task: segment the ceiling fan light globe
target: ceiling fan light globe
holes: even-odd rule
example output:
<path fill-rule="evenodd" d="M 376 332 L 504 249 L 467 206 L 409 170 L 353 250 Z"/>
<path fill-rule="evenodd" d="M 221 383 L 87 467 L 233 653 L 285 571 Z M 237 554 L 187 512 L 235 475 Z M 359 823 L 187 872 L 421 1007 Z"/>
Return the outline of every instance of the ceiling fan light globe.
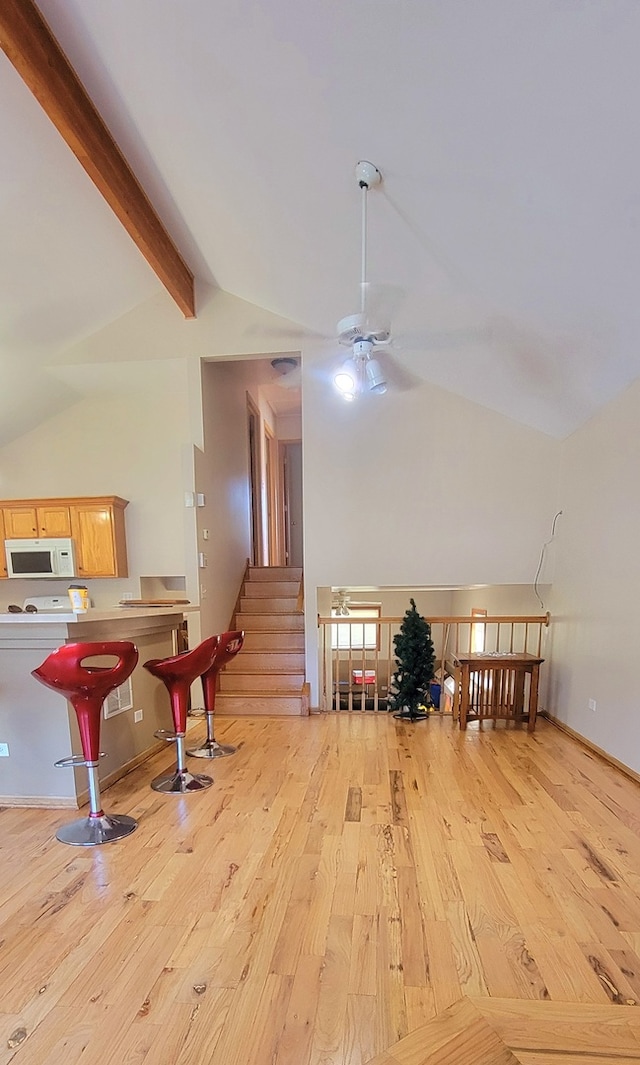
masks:
<path fill-rule="evenodd" d="M 376 394 L 384 394 L 387 390 L 387 383 L 379 363 L 376 359 L 368 359 L 365 371 L 368 390 Z"/>
<path fill-rule="evenodd" d="M 348 360 L 334 375 L 334 384 L 338 391 L 345 396 L 354 397 L 357 390 L 357 378 L 356 367 L 352 360 Z"/>

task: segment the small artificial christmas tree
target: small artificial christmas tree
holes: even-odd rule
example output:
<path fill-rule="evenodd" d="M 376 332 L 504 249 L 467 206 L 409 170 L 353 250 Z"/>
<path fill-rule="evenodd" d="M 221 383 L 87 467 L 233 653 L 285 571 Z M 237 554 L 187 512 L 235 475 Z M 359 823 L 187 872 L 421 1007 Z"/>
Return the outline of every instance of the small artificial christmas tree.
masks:
<path fill-rule="evenodd" d="M 388 700 L 389 709 L 398 711 L 394 716 L 401 719 L 420 720 L 427 718 L 427 713 L 417 708 L 429 703 L 429 686 L 435 674 L 435 655 L 430 626 L 418 612 L 414 600 L 410 599 L 411 608 L 406 611 L 399 633 L 394 638 L 396 665 Z"/>

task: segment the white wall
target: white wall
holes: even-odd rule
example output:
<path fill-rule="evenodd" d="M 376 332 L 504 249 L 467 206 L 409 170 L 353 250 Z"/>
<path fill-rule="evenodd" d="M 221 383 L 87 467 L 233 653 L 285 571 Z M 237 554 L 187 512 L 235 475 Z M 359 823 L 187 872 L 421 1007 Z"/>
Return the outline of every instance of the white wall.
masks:
<path fill-rule="evenodd" d="M 207 568 L 200 571 L 200 582 L 206 593 L 201 598 L 201 620 L 203 633 L 208 634 L 225 631 L 228 627 L 250 550 L 250 507 L 248 473 L 248 451 L 246 387 L 241 363 L 211 362 L 202 365 L 202 386 L 204 421 L 204 452 L 198 455 L 196 473 L 198 490 L 205 495 L 206 506 L 197 510 L 198 534 L 198 550 L 207 556 Z M 209 529 L 209 540 L 203 538 L 203 529 Z"/>
<path fill-rule="evenodd" d="M 300 413 L 288 414 L 279 414 L 276 419 L 276 432 L 279 440 L 285 442 L 296 442 L 302 439 L 302 421 Z"/>
<path fill-rule="evenodd" d="M 555 574 L 550 603 L 553 617 L 549 710 L 562 721 L 631 768 L 640 773 L 640 722 L 637 667 L 638 645 L 638 608 L 640 588 L 640 495 L 638 476 L 640 465 L 640 381 L 636 383 L 562 443 L 562 479 L 560 502 L 563 512 L 557 524 L 556 540 L 552 547 L 556 557 Z M 596 712 L 588 710 L 588 699 L 596 700 Z"/>
<path fill-rule="evenodd" d="M 318 586 L 384 585 L 413 587 L 480 584 L 494 585 L 532 583 L 557 504 L 558 441 L 468 401 L 427 385 L 405 392 L 392 392 L 347 405 L 329 388 L 318 385 L 304 393 L 305 572 L 308 658 L 313 659 L 316 606 L 313 593 Z M 311 677 L 314 706 L 315 677 Z"/>
<path fill-rule="evenodd" d="M 130 580 L 95 580 L 88 583 L 95 606 L 112 606 L 126 589 L 138 595 L 140 575 L 185 575 L 185 560 L 196 521 L 184 511 L 185 470 L 192 450 L 188 417 L 188 390 L 185 359 L 145 363 L 143 374 L 137 365 L 124 363 L 103 367 L 83 400 L 0 450 L 0 498 L 119 495 L 131 501 L 125 512 Z M 19 603 L 28 595 L 58 594 L 69 582 L 10 581 L 0 585 L 1 599 Z"/>
<path fill-rule="evenodd" d="M 349 405 L 322 388 L 305 395 L 304 416 L 305 540 L 307 576 L 313 585 L 428 585 L 508 584 L 532 582 L 557 499 L 557 441 L 468 401 L 429 386 L 393 393 Z"/>
<path fill-rule="evenodd" d="M 402 617 L 409 606 L 410 597 L 414 599 L 418 610 L 425 617 L 445 615 L 451 613 L 451 591 L 440 589 L 398 589 L 380 588 L 372 590 L 347 589 L 351 602 L 380 604 L 382 617 Z M 319 588 L 317 596 L 318 610 L 324 617 L 329 615 L 334 594 L 330 588 Z"/>
<path fill-rule="evenodd" d="M 547 612 L 550 596 L 550 584 L 538 585 L 538 590 L 542 603 L 537 597 L 532 583 L 524 585 L 483 586 L 472 589 L 456 589 L 452 594 L 452 613 L 458 615 L 469 615 L 472 609 L 485 609 L 488 615 L 541 615 Z"/>

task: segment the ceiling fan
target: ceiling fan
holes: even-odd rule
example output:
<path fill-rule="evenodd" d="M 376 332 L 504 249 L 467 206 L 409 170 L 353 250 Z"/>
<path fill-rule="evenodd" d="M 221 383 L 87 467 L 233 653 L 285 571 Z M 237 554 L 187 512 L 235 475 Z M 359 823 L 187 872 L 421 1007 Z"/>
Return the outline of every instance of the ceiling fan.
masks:
<path fill-rule="evenodd" d="M 361 160 L 356 165 L 355 174 L 362 201 L 360 311 L 339 320 L 337 327 L 338 344 L 351 349 L 351 354 L 333 376 L 334 385 L 346 401 L 367 393 L 384 394 L 389 386 L 402 391 L 421 385 L 425 380 L 411 371 L 406 361 L 396 356 L 407 350 L 427 352 L 450 350 L 492 342 L 495 338 L 493 326 L 471 327 L 464 326 L 452 329 L 423 331 L 418 335 L 404 334 L 392 337 L 391 322 L 406 294 L 399 286 L 384 284 L 371 284 L 367 279 L 367 203 L 369 191 L 383 184 L 380 170 L 371 161 Z"/>
<path fill-rule="evenodd" d="M 384 394 L 389 389 L 403 391 L 422 385 L 425 380 L 409 369 L 409 360 L 397 357 L 406 351 L 416 352 L 441 351 L 485 342 L 494 338 L 488 330 L 466 327 L 392 336 L 391 322 L 406 294 L 400 287 L 390 284 L 371 284 L 367 276 L 368 227 L 368 193 L 382 184 L 382 174 L 374 164 L 366 160 L 360 160 L 355 167 L 355 177 L 361 196 L 361 261 L 360 306 L 358 311 L 340 319 L 332 338 L 324 334 L 309 334 L 349 349 L 349 355 L 336 370 L 330 372 L 335 388 L 345 400 L 350 401 L 367 394 Z M 275 383 L 284 388 L 299 389 L 302 382 L 301 359 L 292 353 L 284 353 L 270 361 L 275 373 Z M 300 339 L 300 331 L 296 329 L 295 336 Z M 332 362 L 336 365 L 334 352 Z"/>
<path fill-rule="evenodd" d="M 367 280 L 367 201 L 369 190 L 381 184 L 382 176 L 378 168 L 369 161 L 362 160 L 357 163 L 355 173 L 362 199 L 360 311 L 340 319 L 337 326 L 338 343 L 351 349 L 351 354 L 334 376 L 334 384 L 345 400 L 352 400 L 362 393 L 384 394 L 387 390 L 387 376 L 376 354 L 378 350 L 387 350 L 391 341 L 391 332 L 388 309 L 383 308 L 385 300 L 388 304 L 390 294 L 399 292 L 390 286 L 372 286 Z"/>
<path fill-rule="evenodd" d="M 349 604 L 351 600 L 351 596 L 347 594 L 346 589 L 339 589 L 332 595 L 332 611 L 335 616 L 349 616 Z"/>

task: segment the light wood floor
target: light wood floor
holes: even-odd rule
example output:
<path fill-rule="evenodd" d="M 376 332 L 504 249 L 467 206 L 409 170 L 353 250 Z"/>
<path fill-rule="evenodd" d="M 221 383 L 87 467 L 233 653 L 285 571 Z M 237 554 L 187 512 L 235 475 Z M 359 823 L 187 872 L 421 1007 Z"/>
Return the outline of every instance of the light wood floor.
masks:
<path fill-rule="evenodd" d="M 362 1065 L 463 997 L 542 1001 L 618 1005 L 621 1017 L 640 1001 L 640 787 L 543 720 L 532 735 L 512 727 L 472 726 L 463 734 L 446 717 L 410 726 L 382 713 L 279 719 L 221 719 L 217 738 L 242 745 L 236 755 L 213 763 L 214 788 L 179 799 L 150 791 L 148 780 L 171 760 L 168 751 L 105 792 L 105 809 L 138 816 L 141 826 L 128 840 L 87 851 L 56 843 L 54 829 L 70 817 L 69 811 L 0 810 L 0 1062 L 22 1065 L 140 1065 Z"/>

